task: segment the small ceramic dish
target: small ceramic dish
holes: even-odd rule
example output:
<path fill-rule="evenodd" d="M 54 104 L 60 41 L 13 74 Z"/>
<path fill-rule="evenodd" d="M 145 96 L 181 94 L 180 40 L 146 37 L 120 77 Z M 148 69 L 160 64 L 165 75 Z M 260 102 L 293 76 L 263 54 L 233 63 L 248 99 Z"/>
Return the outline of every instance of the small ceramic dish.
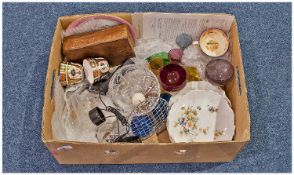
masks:
<path fill-rule="evenodd" d="M 181 66 L 177 64 L 169 64 L 165 66 L 160 70 L 160 75 L 159 75 L 162 88 L 167 91 L 176 91 L 180 90 L 185 87 L 187 76 L 186 70 Z"/>
<path fill-rule="evenodd" d="M 202 51 L 207 55 L 211 57 L 219 57 L 225 54 L 227 51 L 229 47 L 229 40 L 225 32 L 219 29 L 208 29 L 202 33 L 199 40 L 199 44 Z"/>

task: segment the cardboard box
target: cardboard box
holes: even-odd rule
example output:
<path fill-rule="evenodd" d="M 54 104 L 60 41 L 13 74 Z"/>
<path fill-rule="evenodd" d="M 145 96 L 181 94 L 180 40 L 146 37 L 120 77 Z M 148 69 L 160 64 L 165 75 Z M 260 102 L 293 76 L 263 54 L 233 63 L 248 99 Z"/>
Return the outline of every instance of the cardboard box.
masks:
<path fill-rule="evenodd" d="M 74 16 L 65 16 L 58 19 L 50 54 L 45 87 L 43 114 L 42 127 L 42 141 L 53 154 L 52 154 L 60 164 L 123 164 L 146 163 L 174 163 L 197 162 L 223 162 L 232 161 L 241 150 L 250 140 L 250 116 L 248 106 L 247 92 L 240 47 L 237 25 L 237 23 L 234 17 L 229 29 L 229 35 L 231 47 L 232 64 L 235 66 L 235 77 L 225 88 L 227 96 L 231 101 L 235 116 L 235 123 L 236 129 L 233 141 L 219 142 L 187 143 L 170 143 L 166 132 L 163 132 L 158 138 L 159 143 L 93 143 L 57 140 L 52 139 L 51 117 L 54 110 L 54 101 L 53 97 L 54 81 L 58 81 L 58 72 L 59 64 L 62 60 L 61 47 L 62 49 L 62 29 L 64 29 L 74 20 L 85 15 L 76 15 Z M 117 14 L 112 14 L 123 18 L 132 23 L 137 29 L 140 38 L 142 37 L 144 28 L 143 23 L 143 13 L 128 14 L 126 13 L 121 13 Z M 226 17 L 232 17 L 232 15 L 224 14 L 184 14 L 184 17 L 190 18 L 197 17 L 219 18 Z M 158 16 L 164 15 L 170 17 L 178 16 L 178 14 L 166 13 L 154 13 Z"/>

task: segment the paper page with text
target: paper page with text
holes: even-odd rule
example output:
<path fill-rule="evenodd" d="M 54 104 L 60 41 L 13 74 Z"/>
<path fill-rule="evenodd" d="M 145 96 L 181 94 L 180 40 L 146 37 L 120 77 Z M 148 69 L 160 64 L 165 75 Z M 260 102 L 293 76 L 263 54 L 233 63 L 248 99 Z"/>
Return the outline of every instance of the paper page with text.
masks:
<path fill-rule="evenodd" d="M 164 40 L 167 39 L 175 39 L 178 34 L 185 33 L 190 34 L 193 38 L 193 40 L 198 40 L 202 32 L 210 28 L 217 28 L 223 30 L 227 33 L 229 31 L 233 21 L 234 21 L 234 15 L 224 14 L 181 14 L 159 13 L 161 14 L 155 13 L 147 13 L 143 15 L 143 31 L 142 38 L 159 38 Z"/>

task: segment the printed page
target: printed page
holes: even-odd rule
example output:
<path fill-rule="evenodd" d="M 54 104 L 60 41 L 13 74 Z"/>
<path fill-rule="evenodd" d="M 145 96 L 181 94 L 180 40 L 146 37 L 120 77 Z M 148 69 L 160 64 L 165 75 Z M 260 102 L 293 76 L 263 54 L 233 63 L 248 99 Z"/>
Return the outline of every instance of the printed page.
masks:
<path fill-rule="evenodd" d="M 157 13 L 143 13 L 143 31 L 142 38 L 150 38 L 171 39 L 175 39 L 178 34 L 185 33 L 192 35 L 193 40 L 198 40 L 202 32 L 209 28 L 218 28 L 228 32 L 231 26 L 234 19 L 234 16 L 226 14 L 187 14 Z"/>

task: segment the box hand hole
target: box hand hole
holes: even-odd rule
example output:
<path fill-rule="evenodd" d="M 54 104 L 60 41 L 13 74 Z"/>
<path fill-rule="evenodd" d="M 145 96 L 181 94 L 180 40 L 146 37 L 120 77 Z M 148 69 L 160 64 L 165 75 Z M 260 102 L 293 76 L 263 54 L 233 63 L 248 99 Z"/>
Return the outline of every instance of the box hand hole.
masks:
<path fill-rule="evenodd" d="M 107 150 L 103 152 L 106 154 L 109 155 L 116 155 L 118 152 L 114 150 Z"/>
<path fill-rule="evenodd" d="M 54 93 L 55 77 L 55 69 L 54 69 L 51 76 L 52 81 L 51 82 L 50 95 L 52 101 Z"/>
<path fill-rule="evenodd" d="M 240 80 L 240 73 L 238 68 L 236 65 L 236 70 L 237 82 L 239 95 L 241 96 L 242 92 L 242 90 Z"/>
<path fill-rule="evenodd" d="M 181 149 L 174 152 L 178 155 L 185 155 L 187 152 L 187 150 Z"/>

